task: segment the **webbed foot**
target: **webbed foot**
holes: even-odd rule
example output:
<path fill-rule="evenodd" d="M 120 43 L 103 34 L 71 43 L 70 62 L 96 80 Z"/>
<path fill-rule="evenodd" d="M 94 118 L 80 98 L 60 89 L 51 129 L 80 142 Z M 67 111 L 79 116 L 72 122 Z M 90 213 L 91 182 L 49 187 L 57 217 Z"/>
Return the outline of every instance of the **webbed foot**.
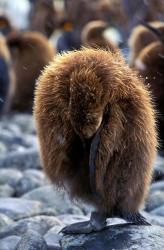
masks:
<path fill-rule="evenodd" d="M 105 228 L 107 224 L 106 223 L 106 218 L 103 214 L 95 213 L 95 212 L 91 214 L 91 217 L 89 221 L 82 222 L 76 223 L 73 224 L 65 227 L 61 230 L 62 233 L 67 234 L 88 234 L 94 232 L 100 231 L 104 229 Z"/>

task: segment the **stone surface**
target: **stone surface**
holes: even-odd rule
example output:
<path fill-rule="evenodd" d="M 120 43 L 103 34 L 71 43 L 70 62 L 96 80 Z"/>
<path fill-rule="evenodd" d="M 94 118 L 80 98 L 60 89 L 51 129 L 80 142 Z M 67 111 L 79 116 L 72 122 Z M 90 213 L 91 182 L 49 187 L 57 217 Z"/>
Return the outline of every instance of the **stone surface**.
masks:
<path fill-rule="evenodd" d="M 15 188 L 15 187 L 17 183 L 23 176 L 23 173 L 22 175 L 21 171 L 14 169 L 0 169 L 0 185 L 7 184 Z"/>
<path fill-rule="evenodd" d="M 160 191 L 164 191 L 164 181 L 159 181 L 154 183 L 153 183 L 150 188 L 150 192 Z"/>
<path fill-rule="evenodd" d="M 51 185 L 46 185 L 48 186 L 41 187 L 30 192 L 24 195 L 23 196 L 24 199 L 35 200 L 42 202 L 46 208 L 47 207 L 54 208 L 57 214 L 64 214 L 68 213 L 73 214 L 82 214 L 82 211 L 77 206 L 72 204 L 72 203 L 64 192 L 57 190 Z"/>
<path fill-rule="evenodd" d="M 16 245 L 17 245 L 21 238 L 17 236 L 13 236 L 15 235 L 7 237 L 6 237 L 2 239 L 0 239 L 0 250 L 15 250 Z"/>
<path fill-rule="evenodd" d="M 23 199 L 13 198 L 0 198 L 0 213 L 2 213 L 6 215 L 11 218 L 11 219 L 16 220 L 27 217 L 32 216 L 38 212 L 40 212 L 42 208 L 42 204 L 40 202 L 36 201 L 31 201 Z"/>
<path fill-rule="evenodd" d="M 157 208 L 163 205 L 164 205 L 164 191 L 160 191 L 156 190 L 158 191 L 151 192 L 148 197 L 147 202 L 146 200 L 145 207 L 146 211 L 148 211 L 148 212 Z"/>
<path fill-rule="evenodd" d="M 8 237 L 9 236 L 13 235 L 20 236 L 24 234 L 28 230 L 33 230 L 37 232 L 42 235 L 45 235 L 51 227 L 58 226 L 63 227 L 63 224 L 57 218 L 50 216 L 35 216 L 28 219 L 24 219 L 20 220 L 19 221 L 5 227 L 0 231 L 0 238 Z"/>
<path fill-rule="evenodd" d="M 22 170 L 28 169 L 31 168 L 37 168 L 35 169 L 41 168 L 40 160 L 39 157 L 38 150 L 34 149 L 28 149 L 22 152 L 13 152 L 3 156 L 0 156 L 0 168 L 16 168 Z"/>
<path fill-rule="evenodd" d="M 164 205 L 161 206 L 151 211 L 150 213 L 154 215 L 164 216 Z"/>
<path fill-rule="evenodd" d="M 112 250 L 116 249 L 121 250 L 135 250 L 133 249 L 142 250 L 156 250 L 163 249 L 164 245 L 164 231 L 162 227 L 156 226 L 136 226 L 125 224 L 124 225 L 110 226 L 108 229 L 98 233 L 94 233 L 89 235 L 66 235 L 62 237 L 61 244 L 62 250 L 75 250 L 79 249 L 84 250 L 92 249 L 97 250 Z"/>
<path fill-rule="evenodd" d="M 44 239 L 41 235 L 33 230 L 28 230 L 23 236 L 21 240 L 18 243 L 15 248 L 15 250 L 48 250 L 48 247 L 45 240 Z"/>
<path fill-rule="evenodd" d="M 15 189 L 15 193 L 17 197 L 21 196 L 32 190 L 37 188 L 43 185 L 43 182 L 41 180 L 36 178 L 32 176 L 25 176 L 21 178 L 18 182 Z"/>
<path fill-rule="evenodd" d="M 15 194 L 15 190 L 10 186 L 7 184 L 3 185 L 0 185 L 0 198 L 5 197 L 11 197 Z"/>
<path fill-rule="evenodd" d="M 60 245 L 61 235 L 59 233 L 63 227 L 64 226 L 58 225 L 57 225 L 52 228 L 45 234 L 44 239 L 46 240 L 47 244 L 51 249 L 53 248 L 60 249 Z"/>
<path fill-rule="evenodd" d="M 13 223 L 13 220 L 9 218 L 9 217 L 4 214 L 1 214 L 0 212 L 0 230 L 4 227 L 8 225 Z"/>

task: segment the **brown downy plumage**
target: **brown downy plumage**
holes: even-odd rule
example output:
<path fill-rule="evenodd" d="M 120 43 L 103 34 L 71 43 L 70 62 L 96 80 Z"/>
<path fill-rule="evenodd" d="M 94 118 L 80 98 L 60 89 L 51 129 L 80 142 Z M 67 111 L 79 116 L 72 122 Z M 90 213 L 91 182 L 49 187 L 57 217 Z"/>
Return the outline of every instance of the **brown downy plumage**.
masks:
<path fill-rule="evenodd" d="M 155 124 L 154 111 L 148 91 L 141 81 L 132 70 L 128 68 L 119 52 L 113 53 L 97 49 L 83 49 L 81 50 L 72 52 L 58 56 L 43 72 L 38 81 L 35 96 L 34 112 L 40 144 L 41 154 L 44 168 L 51 181 L 60 187 L 65 187 L 72 198 L 79 198 L 91 203 L 100 210 L 105 211 L 108 216 L 119 216 L 133 222 L 140 224 L 147 224 L 138 212 L 147 194 L 152 174 L 152 167 L 156 152 L 157 142 Z"/>
<path fill-rule="evenodd" d="M 5 114 L 9 111 L 11 103 L 11 99 L 12 99 L 15 89 L 15 78 L 11 62 L 10 53 L 7 46 L 6 41 L 6 39 L 2 36 L 0 36 L 0 115 Z"/>
<path fill-rule="evenodd" d="M 108 50 L 115 51 L 117 48 L 117 46 L 111 41 L 105 37 L 104 33 L 107 28 L 108 28 L 108 24 L 106 22 L 99 20 L 95 20 L 97 21 L 92 21 L 90 22 L 83 28 L 81 36 L 82 45 L 89 47 L 106 49 Z"/>
<path fill-rule="evenodd" d="M 58 14 L 54 6 L 53 1 L 54 0 L 38 0 L 33 3 L 33 7 L 30 14 L 30 30 L 34 31 L 38 31 L 45 35 L 45 36 L 50 37 L 56 28 L 60 27 L 59 26 Z"/>
<path fill-rule="evenodd" d="M 142 50 L 136 60 L 135 67 L 139 73 L 145 79 L 145 83 L 149 86 L 152 91 L 155 101 L 157 107 L 157 111 L 159 112 L 158 118 L 159 132 L 160 141 L 160 145 L 159 149 L 163 151 L 164 151 L 164 101 L 163 96 L 164 98 L 164 92 L 163 88 L 164 82 L 164 33 L 163 36 L 159 32 L 158 34 L 158 29 L 156 34 L 157 36 L 158 41 L 154 42 L 150 44 Z"/>
<path fill-rule="evenodd" d="M 12 54 L 13 66 L 16 77 L 16 88 L 12 103 L 12 109 L 20 111 L 31 111 L 32 109 L 34 92 L 35 82 L 40 74 L 42 69 L 53 59 L 55 53 L 53 47 L 49 42 L 45 36 L 37 32 L 25 32 L 23 33 L 15 33 L 8 37 L 8 46 Z"/>
<path fill-rule="evenodd" d="M 148 45 L 153 42 L 158 41 L 158 37 L 152 32 L 147 28 L 142 25 L 139 25 L 135 27 L 132 32 L 129 40 L 130 54 L 130 66 L 133 67 L 134 67 L 136 58 L 137 58 L 142 49 L 143 49 Z M 150 25 L 155 28 L 164 33 L 164 22 L 156 21 L 152 22 L 150 22 Z"/>

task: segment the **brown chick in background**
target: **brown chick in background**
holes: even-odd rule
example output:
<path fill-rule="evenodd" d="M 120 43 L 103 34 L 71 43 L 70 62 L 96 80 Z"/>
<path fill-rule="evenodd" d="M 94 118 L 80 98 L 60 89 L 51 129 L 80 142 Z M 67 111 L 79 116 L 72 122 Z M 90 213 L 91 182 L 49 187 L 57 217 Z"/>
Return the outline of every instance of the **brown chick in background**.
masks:
<path fill-rule="evenodd" d="M 24 32 L 20 33 L 15 33 L 10 35 L 7 42 L 12 56 L 12 61 L 15 74 L 16 78 L 16 87 L 12 102 L 12 109 L 19 111 L 32 111 L 34 92 L 35 82 L 40 74 L 42 69 L 53 59 L 55 53 L 53 46 L 49 42 L 45 36 L 40 33 L 36 32 Z"/>
<path fill-rule="evenodd" d="M 134 67 L 136 59 L 141 51 L 143 49 L 148 45 L 153 42 L 156 41 L 158 41 L 158 37 L 152 32 L 147 28 L 142 25 L 138 25 L 133 29 L 129 40 L 130 54 L 129 62 L 131 67 Z M 164 33 L 164 22 L 156 21 L 148 23 L 153 27 Z"/>
<path fill-rule="evenodd" d="M 45 171 L 53 183 L 61 188 L 65 188 L 71 197 L 75 199 L 81 199 L 94 205 L 96 212 L 92 212 L 90 221 L 73 224 L 63 229 L 62 232 L 67 233 L 88 233 L 101 230 L 106 226 L 106 221 L 107 217 L 119 217 L 136 224 L 148 225 L 145 219 L 139 212 L 139 210 L 144 201 L 148 191 L 152 175 L 152 167 L 156 152 L 157 142 L 154 112 L 149 93 L 143 83 L 137 76 L 126 64 L 119 51 L 114 53 L 96 49 L 83 49 L 58 56 L 43 72 L 38 81 L 35 94 L 34 113 L 40 145 L 41 157 Z"/>
<path fill-rule="evenodd" d="M 106 49 L 108 50 L 115 51 L 117 48 L 117 46 L 110 40 L 106 38 L 104 33 L 107 28 L 108 28 L 108 24 L 106 22 L 99 20 L 95 20 L 97 21 L 92 21 L 85 25 L 82 31 L 81 37 L 82 45 L 89 47 Z"/>

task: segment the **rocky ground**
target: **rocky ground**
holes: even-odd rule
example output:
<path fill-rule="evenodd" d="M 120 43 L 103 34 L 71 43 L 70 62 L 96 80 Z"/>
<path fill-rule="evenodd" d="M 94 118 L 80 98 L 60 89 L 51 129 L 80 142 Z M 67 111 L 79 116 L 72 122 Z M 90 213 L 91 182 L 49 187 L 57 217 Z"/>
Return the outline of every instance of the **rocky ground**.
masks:
<path fill-rule="evenodd" d="M 110 220 L 110 224 L 114 224 L 106 230 L 89 235 L 68 236 L 59 234 L 60 230 L 65 226 L 72 223 L 88 219 L 91 208 L 86 205 L 70 201 L 64 191 L 58 191 L 51 185 L 43 173 L 39 159 L 38 150 L 38 146 L 34 123 L 31 115 L 14 115 L 12 116 L 3 118 L 0 122 L 0 250 L 51 250 L 62 249 L 66 250 L 89 249 L 98 250 L 109 249 L 118 249 L 122 250 L 129 249 L 142 249 L 151 250 L 164 249 L 164 158 L 158 156 L 154 168 L 154 176 L 149 195 L 143 213 L 146 218 L 151 222 L 152 226 L 138 226 L 130 225 L 119 219 L 114 219 Z"/>

